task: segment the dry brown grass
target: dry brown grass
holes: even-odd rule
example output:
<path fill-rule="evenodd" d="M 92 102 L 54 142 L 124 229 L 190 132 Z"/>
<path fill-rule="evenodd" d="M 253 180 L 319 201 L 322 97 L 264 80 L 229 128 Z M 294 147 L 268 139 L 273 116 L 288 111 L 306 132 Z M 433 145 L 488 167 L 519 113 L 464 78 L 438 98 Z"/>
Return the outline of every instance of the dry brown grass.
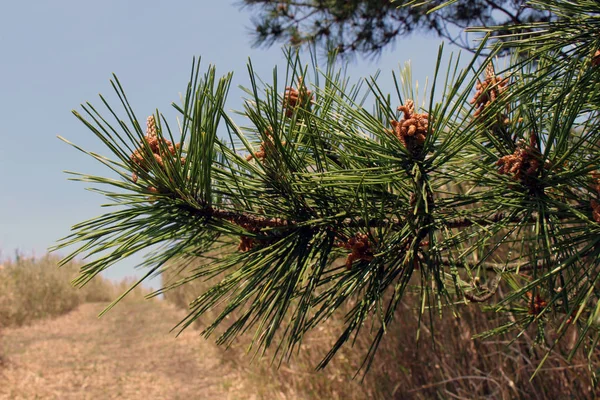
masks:
<path fill-rule="evenodd" d="M 497 327 L 501 322 L 492 314 L 482 312 L 476 305 L 461 308 L 461 319 L 454 318 L 449 312 L 435 322 L 433 335 L 428 324 L 422 324 L 419 343 L 415 340 L 418 324 L 417 300 L 408 298 L 397 312 L 395 321 L 382 342 L 373 365 L 363 382 L 352 378 L 367 351 L 371 341 L 369 334 L 364 332 L 353 346 L 345 346 L 325 371 L 317 372 L 313 369 L 324 356 L 340 333 L 343 325 L 340 314 L 307 336 L 300 352 L 289 362 L 278 368 L 271 366 L 269 357 L 252 363 L 244 351 L 250 338 L 241 338 L 236 345 L 221 355 L 238 368 L 245 368 L 256 385 L 260 398 L 351 399 L 431 399 L 435 398 L 486 399 L 506 399 L 593 398 L 594 394 L 586 360 L 582 355 L 567 363 L 558 350 L 553 352 L 538 375 L 529 380 L 546 350 L 534 345 L 532 337 L 526 334 L 514 343 L 510 343 L 511 337 L 501 336 L 486 341 L 472 338 L 475 334 Z M 166 293 L 165 300 L 186 309 L 188 304 L 210 284 L 193 282 Z M 205 326 L 216 313 L 212 313 L 199 321 L 198 326 Z M 595 351 L 594 360 L 598 366 L 600 351 Z M 162 279 L 169 281 L 175 277 L 168 275 Z"/>
<path fill-rule="evenodd" d="M 61 268 L 57 268 L 58 258 L 49 255 L 41 258 L 20 258 L 14 262 L 6 262 L 0 272 L 0 327 L 19 326 L 38 319 L 60 315 L 72 310 L 82 303 L 97 301 L 109 301 L 113 295 L 113 285 L 101 278 L 94 280 L 83 289 L 78 290 L 72 287 L 69 281 L 77 275 L 79 265 L 75 263 L 70 263 Z"/>
<path fill-rule="evenodd" d="M 102 302 L 107 303 L 115 298 L 129 287 L 131 280 L 124 280 L 119 283 L 113 283 L 101 277 L 97 277 L 81 289 L 74 288 L 69 282 L 78 275 L 80 264 L 72 262 L 60 268 L 57 267 L 58 257 L 47 255 L 41 258 L 28 258 L 20 257 L 15 261 L 2 264 L 0 270 L 0 339 L 6 328 L 17 326 L 27 325 L 35 321 L 58 316 L 69 312 L 77 308 L 80 304 L 91 302 Z M 126 302 L 142 298 L 148 292 L 141 288 L 137 288 L 126 298 Z M 0 348 L 0 368 L 5 362 L 6 356 Z"/>
<path fill-rule="evenodd" d="M 118 305 L 98 320 L 97 316 L 104 306 L 98 303 L 83 304 L 74 311 L 59 317 L 36 322 L 30 325 L 7 329 L 0 343 L 0 349 L 6 353 L 6 365 L 0 372 L 0 399 L 7 399 L 161 399 L 252 399 L 253 387 L 240 379 L 243 374 L 222 364 L 216 346 L 200 338 L 196 331 L 189 330 L 178 337 L 168 332 L 186 313 L 162 301 L 130 301 Z"/>
<path fill-rule="evenodd" d="M 166 301 L 140 302 L 144 291 L 139 291 L 99 320 L 95 317 L 104 305 L 95 303 L 83 305 L 67 315 L 29 324 L 35 319 L 63 313 L 86 301 L 109 301 L 126 288 L 127 282 L 118 287 L 99 279 L 84 291 L 75 291 L 66 283 L 77 270 L 76 264 L 61 271 L 54 268 L 56 260 L 50 257 L 38 261 L 22 260 L 20 265 L 8 264 L 0 273 L 2 315 L 13 325 L 26 325 L 4 329 L 0 342 L 0 382 L 0 398 L 118 398 L 189 398 L 200 394 L 205 398 L 308 399 L 430 399 L 434 398 L 505 399 L 592 398 L 595 394 L 592 388 L 586 360 L 581 355 L 568 364 L 558 351 L 552 354 L 539 375 L 529 380 L 545 350 L 534 347 L 532 337 L 525 335 L 513 345 L 506 336 L 484 341 L 472 338 L 474 334 L 493 328 L 502 322 L 474 307 L 463 307 L 460 320 L 447 313 L 435 323 L 434 335 L 427 324 L 421 325 L 420 342 L 414 341 L 418 325 L 418 314 L 410 298 L 403 303 L 390 330 L 382 343 L 372 369 L 362 382 L 352 378 L 367 351 L 371 339 L 365 331 L 353 346 L 345 346 L 325 371 L 316 372 L 314 368 L 334 342 L 343 327 L 342 318 L 334 318 L 307 336 L 299 353 L 278 369 L 270 364 L 271 354 L 254 362 L 244 353 L 250 338 L 243 338 L 231 349 L 218 348 L 199 338 L 197 331 L 189 330 L 176 340 L 165 333 L 184 317 L 186 305 L 207 287 L 210 283 L 192 283 L 166 294 Z M 217 313 L 213 311 L 198 323 L 206 325 Z M 593 362 L 599 362 L 597 350 Z"/>
<path fill-rule="evenodd" d="M 133 279 L 126 279 L 118 283 L 111 282 L 99 276 L 95 278 L 82 288 L 74 288 L 70 283 L 78 274 L 81 263 L 71 262 L 60 268 L 56 267 L 60 258 L 51 255 L 47 255 L 41 258 L 28 258 L 20 257 L 17 261 L 4 263 L 0 271 L 0 327 L 19 326 L 41 319 L 61 315 L 74 309 L 81 304 L 89 302 L 108 302 L 113 300 L 133 283 Z M 139 286 L 127 297 L 125 301 L 134 300 L 145 295 L 148 291 Z"/>
<path fill-rule="evenodd" d="M 40 259 L 19 258 L 18 262 L 7 263 L 0 271 L 0 399 L 110 399 L 114 398 L 145 399 L 149 397 L 164 399 L 213 398 L 220 399 L 246 399 L 253 388 L 241 379 L 242 372 L 221 363 L 220 354 L 215 345 L 204 340 L 191 330 L 176 338 L 174 333 L 168 333 L 185 315 L 183 311 L 163 301 L 143 299 L 148 291 L 138 287 L 99 320 L 98 315 L 108 303 L 129 288 L 134 281 L 130 278 L 115 284 L 98 277 L 82 289 L 75 289 L 68 282 L 77 275 L 79 265 L 73 262 L 58 270 L 56 257 L 47 256 Z"/>

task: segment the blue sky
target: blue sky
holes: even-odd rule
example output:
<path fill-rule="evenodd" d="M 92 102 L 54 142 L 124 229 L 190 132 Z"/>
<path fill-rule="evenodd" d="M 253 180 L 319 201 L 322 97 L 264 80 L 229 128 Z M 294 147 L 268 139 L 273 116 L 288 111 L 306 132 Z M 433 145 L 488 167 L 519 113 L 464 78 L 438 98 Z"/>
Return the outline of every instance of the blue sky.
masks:
<path fill-rule="evenodd" d="M 98 92 L 114 100 L 108 80 L 113 72 L 119 77 L 138 116 L 147 116 L 157 108 L 174 118 L 169 106 L 185 89 L 193 56 L 201 56 L 203 65 L 216 64 L 218 72 L 234 71 L 234 88 L 230 94 L 229 107 L 240 109 L 241 92 L 236 85 L 248 85 L 245 62 L 251 57 L 256 70 L 267 79 L 275 65 L 285 65 L 281 48 L 252 49 L 250 11 L 230 1 L 118 1 L 86 2 L 70 0 L 55 1 L 23 1 L 3 2 L 0 6 L 0 50 L 3 58 L 0 64 L 0 183 L 0 259 L 12 256 L 16 249 L 27 255 L 41 255 L 60 238 L 68 234 L 73 224 L 104 213 L 99 204 L 106 203 L 101 196 L 85 190 L 86 184 L 68 181 L 63 169 L 102 175 L 106 173 L 98 163 L 57 139 L 58 134 L 86 149 L 109 155 L 100 143 L 70 112 L 86 101 L 99 106 Z M 382 69 L 380 81 L 393 92 L 390 71 L 412 59 L 413 79 L 423 82 L 426 76 L 432 75 L 440 39 L 433 36 L 412 36 L 399 41 L 376 60 L 355 59 L 349 69 L 351 77 L 368 76 Z M 104 274 L 113 279 L 142 274 L 132 268 L 142 260 L 138 257 L 123 262 Z M 173 118 L 171 126 L 177 126 Z"/>

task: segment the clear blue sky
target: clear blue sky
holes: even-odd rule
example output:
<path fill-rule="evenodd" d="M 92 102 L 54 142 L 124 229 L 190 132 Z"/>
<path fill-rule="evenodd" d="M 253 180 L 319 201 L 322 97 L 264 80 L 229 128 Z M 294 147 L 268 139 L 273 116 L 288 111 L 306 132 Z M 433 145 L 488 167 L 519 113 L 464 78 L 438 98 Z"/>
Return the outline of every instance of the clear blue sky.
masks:
<path fill-rule="evenodd" d="M 157 108 L 171 117 L 170 105 L 185 89 L 193 56 L 202 56 L 203 65 L 216 64 L 219 72 L 235 71 L 233 88 L 228 106 L 239 109 L 241 93 L 236 87 L 241 84 L 247 85 L 246 63 L 249 56 L 262 77 L 268 78 L 274 65 L 284 65 L 283 53 L 276 45 L 268 50 L 252 48 L 250 12 L 231 1 L 125 1 L 109 0 L 90 2 L 67 0 L 51 1 L 4 1 L 0 7 L 0 183 L 0 259 L 12 256 L 16 248 L 27 255 L 41 255 L 60 238 L 68 234 L 73 224 L 103 213 L 99 205 L 106 201 L 100 196 L 85 190 L 86 185 L 68 181 L 63 169 L 102 175 L 105 171 L 100 165 L 56 138 L 58 134 L 87 149 L 109 155 L 100 143 L 70 112 L 87 100 L 99 106 L 98 93 L 112 95 L 108 81 L 114 71 L 119 77 L 137 114 L 141 116 L 149 115 Z M 355 59 L 350 68 L 351 77 L 368 76 L 382 69 L 381 81 L 393 91 L 389 71 L 412 59 L 414 78 L 421 82 L 433 72 L 437 48 L 441 40 L 435 37 L 413 36 L 399 41 L 376 60 Z M 105 274 L 113 279 L 142 274 L 133 268 L 142 258 L 124 261 Z"/>

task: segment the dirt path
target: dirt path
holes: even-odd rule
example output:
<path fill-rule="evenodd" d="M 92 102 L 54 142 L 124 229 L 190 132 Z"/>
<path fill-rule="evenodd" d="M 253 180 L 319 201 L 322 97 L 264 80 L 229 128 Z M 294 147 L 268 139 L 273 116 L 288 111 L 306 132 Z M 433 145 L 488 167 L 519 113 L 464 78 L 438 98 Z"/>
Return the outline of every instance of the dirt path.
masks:
<path fill-rule="evenodd" d="M 99 320 L 96 316 L 104 307 L 99 304 L 85 304 L 67 315 L 51 320 L 42 321 L 31 326 L 5 330 L 0 338 L 0 353 L 6 356 L 4 367 L 0 367 L 0 399 L 166 399 L 249 399 L 254 397 L 242 383 L 241 374 L 222 363 L 219 349 L 214 344 L 199 337 L 198 332 L 190 328 L 177 338 L 169 330 L 186 315 L 163 301 L 122 303 Z"/>

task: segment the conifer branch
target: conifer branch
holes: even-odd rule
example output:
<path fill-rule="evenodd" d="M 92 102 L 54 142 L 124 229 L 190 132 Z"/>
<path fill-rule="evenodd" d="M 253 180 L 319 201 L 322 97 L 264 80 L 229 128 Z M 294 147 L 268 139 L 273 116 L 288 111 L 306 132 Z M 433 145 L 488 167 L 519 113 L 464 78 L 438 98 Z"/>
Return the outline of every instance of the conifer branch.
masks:
<path fill-rule="evenodd" d="M 225 243 L 229 250 L 188 271 L 189 276 L 168 288 L 206 277 L 223 277 L 191 304 L 189 317 L 179 325 L 184 329 L 212 309 L 222 308 L 204 332 L 207 336 L 231 316 L 236 316 L 217 342 L 231 345 L 239 334 L 254 328 L 257 348 L 264 349 L 278 341 L 278 356 L 287 357 L 301 344 L 304 334 L 351 302 L 345 313 L 345 330 L 319 366 L 323 368 L 346 342 L 372 321 L 376 338 L 364 364 L 367 369 L 407 290 L 418 291 L 422 316 L 466 299 L 475 302 L 492 301 L 502 279 L 509 289 L 496 308 L 524 315 L 492 333 L 526 329 L 535 322 L 541 331 L 557 312 L 576 310 L 588 320 L 579 322 L 581 337 L 590 338 L 596 323 L 593 317 L 600 294 L 596 288 L 600 261 L 600 175 L 594 173 L 600 164 L 596 136 L 600 128 L 597 84 L 600 64 L 597 60 L 600 6 L 591 0 L 575 5 L 562 0 L 534 1 L 535 7 L 562 16 L 560 23 L 533 27 L 509 29 L 505 41 L 520 50 L 506 70 L 496 73 L 491 63 L 502 49 L 484 41 L 464 70 L 454 59 L 443 65 L 443 46 L 438 54 L 431 92 L 421 99 L 413 88 L 409 67 L 394 76 L 397 101 L 372 78 L 352 85 L 331 60 L 325 69 L 304 67 L 297 54 L 288 52 L 287 82 L 263 83 L 249 63 L 250 84 L 242 113 L 249 127 L 239 127 L 225 107 L 232 75 L 217 79 L 213 66 L 202 76 L 195 62 L 182 105 L 175 106 L 181 118 L 179 139 L 159 112 L 149 119 L 145 134 L 116 77 L 112 83 L 126 115 L 122 117 L 102 98 L 115 122 L 110 122 L 88 103 L 77 116 L 113 154 L 114 160 L 74 146 L 110 168 L 111 178 L 73 173 L 73 179 L 105 186 L 100 192 L 118 206 L 105 214 L 79 224 L 55 248 L 75 248 L 65 262 L 81 254 L 94 259 L 85 265 L 76 283 L 83 284 L 122 259 L 151 248 L 159 248 L 148 257 L 149 275 L 172 269 L 173 260 L 204 256 L 218 243 Z M 477 287 L 477 276 L 495 272 L 487 287 Z M 467 276 L 477 294 L 460 289 Z M 480 53 L 492 51 L 480 64 Z M 237 251 L 230 243 L 239 238 Z"/>

